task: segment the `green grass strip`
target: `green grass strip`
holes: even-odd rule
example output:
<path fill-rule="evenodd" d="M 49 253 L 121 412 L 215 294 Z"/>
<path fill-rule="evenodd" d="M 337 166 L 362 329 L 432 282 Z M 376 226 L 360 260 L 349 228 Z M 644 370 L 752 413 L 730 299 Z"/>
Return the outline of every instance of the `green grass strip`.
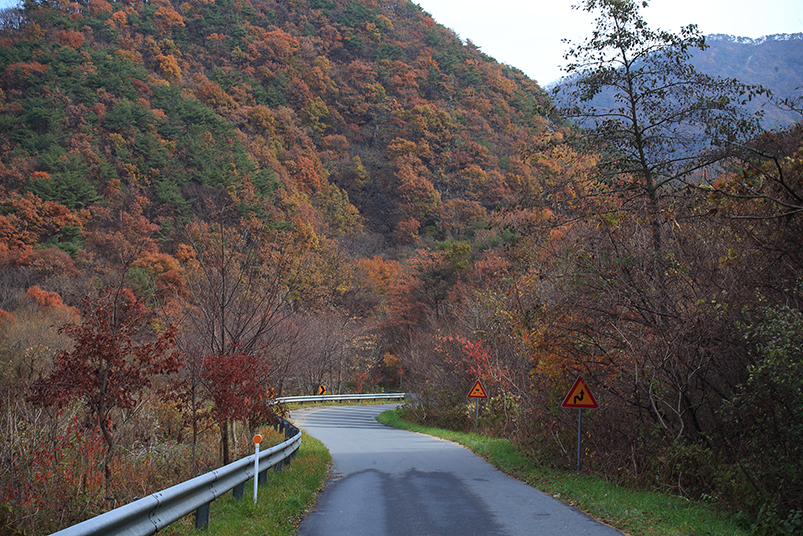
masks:
<path fill-rule="evenodd" d="M 532 465 L 520 451 L 507 440 L 486 437 L 480 435 L 420 426 L 400 419 L 397 411 L 390 410 L 382 413 L 378 418 L 381 423 L 394 427 L 439 437 L 462 445 L 504 472 L 548 494 L 629 535 L 670 536 L 686 535 L 707 536 L 749 536 L 749 532 L 730 519 L 724 519 L 705 505 L 667 494 L 625 488 L 600 478 L 569 471 L 546 469 Z"/>
<path fill-rule="evenodd" d="M 298 454 L 289 467 L 285 464 L 281 472 L 267 471 L 267 483 L 259 486 L 257 503 L 253 503 L 253 480 L 246 482 L 244 500 L 236 500 L 230 492 L 211 504 L 211 523 L 203 535 L 274 536 L 291 536 L 296 534 L 298 525 L 315 500 L 325 481 L 331 461 L 330 453 L 321 442 L 305 434 Z M 164 534 L 179 536 L 190 535 L 197 536 L 194 526 L 194 515 L 189 515 L 166 528 Z"/>

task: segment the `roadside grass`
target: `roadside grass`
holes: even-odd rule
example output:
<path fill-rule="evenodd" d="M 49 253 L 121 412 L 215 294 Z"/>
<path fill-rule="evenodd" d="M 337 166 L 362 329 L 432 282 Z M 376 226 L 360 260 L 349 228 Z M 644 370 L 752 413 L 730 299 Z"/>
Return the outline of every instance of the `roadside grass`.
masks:
<path fill-rule="evenodd" d="M 281 472 L 267 471 L 267 482 L 259 486 L 257 503 L 253 503 L 253 480 L 246 482 L 244 500 L 236 500 L 230 492 L 212 503 L 210 525 L 202 534 L 211 536 L 235 534 L 245 536 L 294 536 L 297 532 L 298 524 L 314 502 L 326 479 L 331 461 L 330 453 L 320 441 L 305 434 L 296 457 L 289 466 L 285 465 Z M 162 533 L 173 536 L 197 535 L 194 525 L 194 515 L 189 515 L 167 527 Z"/>
<path fill-rule="evenodd" d="M 705 505 L 667 494 L 625 488 L 600 478 L 574 472 L 536 467 L 507 440 L 491 438 L 475 434 L 425 427 L 402 420 L 397 411 L 389 410 L 377 417 L 380 423 L 397 428 L 428 434 L 461 444 L 502 471 L 550 495 L 627 534 L 635 536 L 750 536 L 750 532 L 739 526 L 734 520 L 722 518 Z"/>

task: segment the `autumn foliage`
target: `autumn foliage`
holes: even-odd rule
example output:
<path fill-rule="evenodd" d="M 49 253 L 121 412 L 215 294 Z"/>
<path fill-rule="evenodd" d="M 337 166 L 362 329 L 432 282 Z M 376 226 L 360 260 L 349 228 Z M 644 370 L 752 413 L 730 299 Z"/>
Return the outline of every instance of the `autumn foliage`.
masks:
<path fill-rule="evenodd" d="M 251 430 L 262 424 L 274 424 L 276 415 L 275 408 L 269 396 L 265 380 L 270 374 L 270 364 L 253 355 L 236 352 L 228 355 L 209 355 L 202 359 L 202 374 L 203 382 L 209 398 L 213 403 L 211 414 L 218 423 L 226 423 L 230 421 L 244 421 L 249 423 Z"/>
<path fill-rule="evenodd" d="M 611 151 L 588 140 L 555 109 L 545 91 L 515 68 L 498 63 L 411 3 L 336 0 L 89 2 L 26 2 L 0 32 L 0 246 L 0 424 L 10 433 L 0 436 L 0 518 L 18 532 L 43 534 L 210 469 L 241 455 L 244 435 L 271 422 L 279 409 L 266 395 L 314 394 L 322 383 L 334 392 L 397 388 L 417 394 L 407 415 L 431 424 L 470 429 L 472 414 L 465 395 L 478 377 L 490 392 L 479 419 L 481 432 L 506 436 L 548 467 L 571 467 L 575 416 L 558 405 L 579 373 L 588 381 L 601 407 L 585 415 L 587 470 L 630 485 L 657 487 L 688 498 L 716 497 L 723 511 L 742 511 L 747 523 L 770 534 L 803 510 L 799 365 L 801 282 L 801 127 L 754 136 L 719 165 L 646 191 L 639 175 L 611 172 Z"/>
<path fill-rule="evenodd" d="M 62 330 L 74 341 L 75 347 L 56 356 L 53 372 L 33 384 L 31 401 L 37 405 L 63 407 L 76 399 L 83 402 L 86 408 L 85 421 L 89 429 L 98 427 L 106 446 L 104 465 L 106 488 L 110 487 L 111 467 L 116 443 L 115 430 L 121 423 L 115 418 L 117 411 L 135 411 L 151 388 L 156 377 L 177 371 L 178 363 L 170 348 L 174 335 L 171 329 L 162 332 L 149 342 L 138 341 L 147 327 L 148 312 L 143 303 L 127 289 L 109 289 L 96 300 L 84 300 L 81 309 L 82 324 L 67 324 Z M 53 299 L 39 291 L 40 298 Z"/>
<path fill-rule="evenodd" d="M 64 307 L 61 297 L 55 292 L 44 291 L 36 285 L 30 288 L 29 288 L 26 294 L 35 303 L 40 306 L 47 307 Z"/>

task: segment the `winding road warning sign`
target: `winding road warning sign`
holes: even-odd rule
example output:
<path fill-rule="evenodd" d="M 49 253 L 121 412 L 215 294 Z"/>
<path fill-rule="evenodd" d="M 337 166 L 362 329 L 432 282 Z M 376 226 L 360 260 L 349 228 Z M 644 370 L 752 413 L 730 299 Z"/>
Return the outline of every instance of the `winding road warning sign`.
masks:
<path fill-rule="evenodd" d="M 598 408 L 598 404 L 586 383 L 580 375 L 561 404 L 562 407 L 567 408 L 589 409 Z"/>

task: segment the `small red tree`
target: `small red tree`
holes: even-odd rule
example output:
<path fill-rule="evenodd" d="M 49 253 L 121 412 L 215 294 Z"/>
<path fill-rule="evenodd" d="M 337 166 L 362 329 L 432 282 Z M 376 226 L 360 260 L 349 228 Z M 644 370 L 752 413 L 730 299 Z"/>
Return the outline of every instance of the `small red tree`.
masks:
<path fill-rule="evenodd" d="M 204 357 L 201 372 L 204 387 L 212 402 L 211 415 L 221 428 L 221 433 L 228 437 L 228 423 L 237 420 L 246 421 L 252 430 L 262 423 L 273 423 L 275 419 L 272 402 L 267 394 L 267 380 L 270 365 L 265 361 L 253 355 L 241 352 L 236 352 L 229 354 L 212 354 Z M 226 464 L 230 462 L 229 444 L 227 440 L 222 442 L 222 463 Z"/>
<path fill-rule="evenodd" d="M 116 441 L 115 431 L 120 419 L 114 420 L 114 409 L 135 411 L 151 388 L 155 376 L 177 371 L 178 362 L 172 350 L 174 335 L 172 328 L 154 335 L 150 327 L 148 309 L 127 288 L 109 289 L 94 299 L 85 299 L 81 306 L 82 323 L 68 323 L 60 329 L 74 341 L 73 350 L 60 352 L 56 357 L 53 370 L 49 376 L 37 380 L 33 385 L 30 400 L 37 405 L 62 407 L 76 400 L 83 401 L 87 424 L 99 428 L 105 444 L 104 473 L 107 492 L 110 484 L 111 469 Z"/>

